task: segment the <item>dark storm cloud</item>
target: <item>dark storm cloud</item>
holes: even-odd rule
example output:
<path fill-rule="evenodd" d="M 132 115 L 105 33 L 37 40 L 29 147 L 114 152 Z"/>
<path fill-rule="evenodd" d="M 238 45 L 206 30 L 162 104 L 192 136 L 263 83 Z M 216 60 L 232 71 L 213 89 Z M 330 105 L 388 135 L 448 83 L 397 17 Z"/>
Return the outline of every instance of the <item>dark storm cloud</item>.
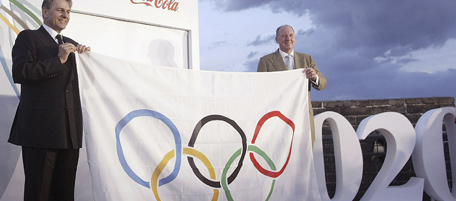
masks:
<path fill-rule="evenodd" d="M 456 71 L 452 69 L 431 74 L 417 72 L 413 73 L 401 71 L 400 66 L 416 60 L 412 58 L 407 58 L 411 51 L 433 47 L 441 47 L 447 40 L 456 38 L 456 0 L 438 0 L 434 1 L 420 0 L 374 1 L 344 0 L 340 1 L 314 0 L 297 1 L 293 0 L 241 0 L 219 1 L 215 0 L 222 9 L 228 12 L 232 12 L 254 8 L 270 9 L 273 13 L 288 12 L 300 17 L 308 13 L 314 25 L 311 29 L 297 24 L 290 24 L 296 29 L 296 39 L 295 50 L 309 54 L 313 56 L 319 68 L 328 79 L 328 86 L 324 91 L 311 93 L 314 100 L 371 99 L 446 96 L 456 97 L 456 88 L 451 84 L 456 76 Z M 253 46 L 264 44 L 268 37 L 260 33 L 258 37 L 249 44 Z M 257 60 L 250 60 L 245 63 L 245 67 L 250 71 L 256 71 Z M 392 63 L 393 57 L 397 58 L 404 57 Z"/>
<path fill-rule="evenodd" d="M 309 12 L 313 22 L 319 27 L 326 27 L 328 31 L 334 31 L 338 33 L 338 37 L 332 39 L 338 47 L 346 48 L 350 49 L 364 47 L 378 47 L 376 48 L 367 48 L 366 56 L 376 57 L 382 54 L 388 50 L 393 50 L 396 55 L 401 55 L 412 50 L 427 47 L 431 45 L 441 45 L 449 38 L 456 38 L 456 23 L 453 22 L 456 17 L 456 1 L 450 0 L 424 1 L 426 0 L 380 1 L 357 1 L 353 0 L 339 1 L 319 1 L 307 0 L 303 1 L 287 0 L 251 0 L 247 1 L 241 0 L 219 1 L 215 0 L 222 9 L 229 11 L 236 11 L 256 7 L 268 7 L 275 12 L 290 12 L 300 16 Z"/>
<path fill-rule="evenodd" d="M 225 6 L 225 10 L 235 10 L 261 6 L 267 6 L 276 12 L 290 12 L 300 16 L 309 12 L 313 22 L 319 27 L 325 27 L 327 31 L 334 31 L 338 33 L 337 37 L 332 38 L 337 47 L 350 49 L 368 47 L 377 47 L 375 48 L 366 48 L 367 51 L 363 52 L 366 56 L 374 57 L 378 56 L 389 50 L 393 50 L 396 56 L 402 55 L 412 50 L 423 48 L 433 45 L 441 45 L 449 38 L 456 38 L 456 24 L 453 22 L 456 17 L 456 1 L 449 0 L 433 1 L 416 0 L 398 1 L 356 1 L 352 0 L 342 1 L 315 1 L 311 0 L 303 1 L 286 0 L 274 1 L 252 1 L 230 0 Z"/>
<path fill-rule="evenodd" d="M 320 24 L 338 32 L 340 37 L 333 39 L 337 46 L 346 49 L 362 48 L 364 56 L 373 57 L 379 56 L 385 52 L 392 49 L 391 56 L 401 56 L 413 50 L 429 47 L 431 45 L 442 45 L 447 39 L 456 37 L 456 27 L 452 21 L 456 16 L 456 2 L 444 1 L 440 2 L 420 1 L 361 1 L 349 5 L 339 2 L 341 9 L 334 8 L 325 12 L 314 12 L 310 11 L 314 16 L 313 20 L 316 24 Z"/>

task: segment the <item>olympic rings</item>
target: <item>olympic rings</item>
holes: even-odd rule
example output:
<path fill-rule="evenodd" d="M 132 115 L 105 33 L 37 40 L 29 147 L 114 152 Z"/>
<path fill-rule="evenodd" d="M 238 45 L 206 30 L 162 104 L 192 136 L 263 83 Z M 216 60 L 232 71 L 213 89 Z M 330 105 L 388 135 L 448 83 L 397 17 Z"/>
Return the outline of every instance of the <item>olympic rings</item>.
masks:
<path fill-rule="evenodd" d="M 179 172 L 181 164 L 181 155 L 186 154 L 190 166 L 197 177 L 205 184 L 214 188 L 213 201 L 218 200 L 219 192 L 218 188 L 223 188 L 226 196 L 228 200 L 233 200 L 227 184 L 231 184 L 240 172 L 247 151 L 251 152 L 250 157 L 253 164 L 259 172 L 269 177 L 274 178 L 272 183 L 271 188 L 266 200 L 269 200 L 275 186 L 276 178 L 284 172 L 290 159 L 294 134 L 295 130 L 295 126 L 293 122 L 278 111 L 269 112 L 261 118 L 256 127 L 252 141 L 252 145 L 247 145 L 246 135 L 236 122 L 224 116 L 218 115 L 210 115 L 205 117 L 197 123 L 188 144 L 189 148 L 182 148 L 180 135 L 175 125 L 167 117 L 160 113 L 150 110 L 145 109 L 132 111 L 119 121 L 115 128 L 117 144 L 117 153 L 121 164 L 124 170 L 131 179 L 137 183 L 147 188 L 151 188 L 156 199 L 160 200 L 158 192 L 158 187 L 166 184 L 174 180 L 177 176 Z M 142 116 L 148 116 L 160 120 L 168 126 L 173 134 L 175 142 L 176 149 L 168 152 L 155 169 L 149 182 L 142 180 L 139 176 L 135 174 L 126 161 L 120 141 L 120 133 L 125 126 L 133 119 Z M 199 133 L 203 126 L 209 122 L 214 120 L 223 121 L 229 124 L 240 134 L 242 142 L 242 148 L 238 150 L 231 156 L 222 172 L 221 181 L 214 181 L 216 177 L 214 169 L 208 158 L 202 153 L 193 148 Z M 267 154 L 254 144 L 263 125 L 266 121 L 273 117 L 278 117 L 290 126 L 293 131 L 289 153 L 285 163 L 281 169 L 277 172 L 273 161 L 267 155 Z M 162 179 L 158 180 L 159 176 L 170 160 L 176 156 L 176 160 L 173 172 L 168 176 Z M 209 172 L 210 179 L 204 177 L 194 163 L 194 157 L 203 162 Z M 260 155 L 266 162 L 272 171 L 264 169 L 257 161 L 253 153 Z M 237 166 L 231 175 L 227 179 L 227 174 L 232 164 L 240 155 L 240 158 Z"/>

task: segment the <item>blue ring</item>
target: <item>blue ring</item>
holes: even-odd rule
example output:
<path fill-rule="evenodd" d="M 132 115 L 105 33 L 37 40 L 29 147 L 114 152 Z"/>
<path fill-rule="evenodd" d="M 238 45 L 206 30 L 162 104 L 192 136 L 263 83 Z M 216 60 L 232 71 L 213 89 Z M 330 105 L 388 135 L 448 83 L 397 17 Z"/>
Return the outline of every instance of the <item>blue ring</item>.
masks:
<path fill-rule="evenodd" d="M 116 138 L 117 152 L 119 160 L 123 168 L 127 175 L 137 183 L 145 187 L 150 188 L 150 183 L 142 179 L 131 169 L 126 160 L 123 152 L 120 140 L 120 133 L 123 128 L 133 119 L 137 117 L 145 116 L 149 116 L 160 120 L 167 125 L 172 132 L 174 137 L 176 148 L 176 161 L 175 166 L 173 171 L 170 175 L 165 178 L 159 180 L 159 186 L 164 185 L 174 180 L 178 175 L 180 168 L 181 164 L 182 146 L 181 141 L 180 134 L 176 126 L 172 122 L 172 121 L 162 114 L 158 112 L 150 110 L 144 109 L 136 110 L 129 113 L 124 118 L 119 121 L 115 128 Z"/>

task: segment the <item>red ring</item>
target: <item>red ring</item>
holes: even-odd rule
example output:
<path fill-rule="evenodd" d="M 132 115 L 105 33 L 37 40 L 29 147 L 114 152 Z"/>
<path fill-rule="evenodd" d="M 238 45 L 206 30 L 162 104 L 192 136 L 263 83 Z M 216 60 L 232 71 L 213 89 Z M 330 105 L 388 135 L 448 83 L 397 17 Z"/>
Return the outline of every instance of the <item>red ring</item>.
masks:
<path fill-rule="evenodd" d="M 295 126 L 293 122 L 282 114 L 281 112 L 277 111 L 273 111 L 266 114 L 262 117 L 258 123 L 252 140 L 252 144 L 254 144 L 261 128 L 265 122 L 267 120 L 273 117 L 278 117 L 281 119 L 291 127 L 293 131 L 290 148 L 288 156 L 286 161 L 284 165 L 279 171 L 275 172 L 264 169 L 258 162 L 255 157 L 253 153 L 250 153 L 250 158 L 252 162 L 257 169 L 257 170 L 263 174 L 272 178 L 276 178 L 282 174 L 286 167 L 289 161 L 291 155 L 293 140 L 295 130 Z"/>

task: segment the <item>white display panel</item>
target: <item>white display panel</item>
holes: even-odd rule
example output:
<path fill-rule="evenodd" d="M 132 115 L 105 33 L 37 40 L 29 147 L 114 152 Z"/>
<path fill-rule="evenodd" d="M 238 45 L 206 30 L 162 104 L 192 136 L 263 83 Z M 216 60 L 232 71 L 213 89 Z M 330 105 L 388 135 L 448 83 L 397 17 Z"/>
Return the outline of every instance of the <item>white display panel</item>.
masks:
<path fill-rule="evenodd" d="M 71 37 L 78 42 L 91 47 L 92 51 L 113 57 L 135 62 L 160 66 L 183 68 L 189 68 L 189 31 L 181 29 L 173 29 L 160 26 L 105 17 L 82 14 L 74 12 L 71 18 L 71 25 L 62 33 Z"/>

